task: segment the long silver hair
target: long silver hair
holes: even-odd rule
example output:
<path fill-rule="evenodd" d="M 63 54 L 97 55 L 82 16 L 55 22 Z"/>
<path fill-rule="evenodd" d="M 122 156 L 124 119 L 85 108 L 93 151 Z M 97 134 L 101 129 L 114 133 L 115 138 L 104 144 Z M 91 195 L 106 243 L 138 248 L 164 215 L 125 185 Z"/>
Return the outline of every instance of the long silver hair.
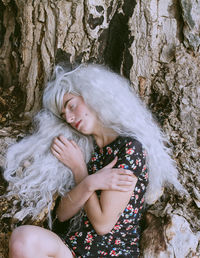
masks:
<path fill-rule="evenodd" d="M 68 72 L 61 66 L 56 66 L 54 72 L 52 80 L 48 83 L 43 95 L 43 104 L 44 110 L 37 114 L 36 119 L 38 126 L 36 132 L 11 147 L 8 152 L 6 162 L 6 168 L 4 175 L 9 184 L 9 195 L 18 195 L 21 201 L 21 211 L 17 213 L 17 218 L 22 219 L 28 214 L 35 218 L 47 207 L 49 218 L 54 194 L 63 195 L 74 186 L 73 176 L 71 170 L 58 161 L 50 152 L 50 146 L 54 137 L 61 134 L 76 141 L 85 154 L 85 161 L 88 162 L 93 145 L 91 137 L 81 135 L 66 124 L 60 117 L 63 101 L 63 97 L 65 93 L 70 93 L 82 96 L 86 104 L 90 106 L 97 114 L 103 125 L 107 128 L 111 128 L 120 135 L 133 137 L 140 141 L 147 152 L 147 167 L 149 171 L 149 182 L 145 198 L 146 203 L 151 204 L 155 202 L 162 194 L 164 186 L 169 186 L 173 185 L 179 190 L 183 190 L 183 188 L 177 179 L 178 174 L 175 163 L 171 157 L 171 152 L 170 148 L 166 147 L 167 140 L 163 133 L 154 120 L 151 114 L 134 92 L 128 80 L 110 70 L 104 66 L 93 64 L 85 64 L 80 66 L 72 72 Z"/>
<path fill-rule="evenodd" d="M 105 127 L 112 129 L 120 135 L 133 137 L 140 141 L 147 152 L 147 167 L 149 171 L 149 183 L 145 197 L 146 203 L 151 204 L 155 202 L 162 194 L 165 186 L 175 186 L 177 190 L 187 193 L 177 179 L 178 175 L 176 164 L 172 158 L 172 152 L 166 137 L 153 118 L 151 113 L 134 91 L 127 79 L 113 72 L 105 66 L 94 64 L 84 64 L 68 74 L 62 66 L 57 66 L 54 71 L 54 78 L 49 84 L 44 93 L 43 102 L 45 107 L 60 118 L 63 97 L 66 92 L 82 96 L 86 104 L 90 106 L 94 110 Z"/>
<path fill-rule="evenodd" d="M 51 213 L 54 202 L 58 195 L 63 196 L 74 187 L 74 180 L 72 171 L 51 154 L 50 148 L 53 138 L 61 134 L 68 138 L 70 140 L 74 140 L 80 147 L 84 155 L 86 163 L 90 160 L 91 146 L 90 140 L 88 137 L 84 136 L 72 129 L 65 123 L 49 111 L 47 109 L 43 109 L 35 117 L 34 121 L 36 128 L 35 132 L 33 134 L 26 137 L 19 142 L 11 146 L 8 150 L 6 158 L 6 168 L 4 172 L 4 177 L 9 183 L 7 197 L 15 197 L 13 203 L 15 204 L 11 211 L 6 216 L 12 215 L 15 219 L 22 220 L 28 216 L 35 220 L 42 220 L 48 217 L 49 225 L 50 229 L 52 226 L 52 218 Z M 20 209 L 18 207 L 20 202 Z"/>

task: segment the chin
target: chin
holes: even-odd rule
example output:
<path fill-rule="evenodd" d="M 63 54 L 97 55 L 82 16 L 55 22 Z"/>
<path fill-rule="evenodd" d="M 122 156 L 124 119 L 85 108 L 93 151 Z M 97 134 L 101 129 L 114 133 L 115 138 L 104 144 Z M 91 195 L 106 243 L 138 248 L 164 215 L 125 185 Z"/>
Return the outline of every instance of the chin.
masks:
<path fill-rule="evenodd" d="M 81 124 L 79 129 L 78 127 L 78 131 L 83 134 L 86 135 L 92 135 L 93 133 L 93 129 L 92 131 L 93 127 L 91 124 L 87 123 L 88 124 Z"/>
<path fill-rule="evenodd" d="M 92 134 L 91 130 L 85 129 L 81 129 L 79 132 L 85 135 L 92 135 Z"/>
<path fill-rule="evenodd" d="M 91 134 L 86 131 L 79 131 L 80 133 L 86 135 L 86 136 L 91 135 Z"/>

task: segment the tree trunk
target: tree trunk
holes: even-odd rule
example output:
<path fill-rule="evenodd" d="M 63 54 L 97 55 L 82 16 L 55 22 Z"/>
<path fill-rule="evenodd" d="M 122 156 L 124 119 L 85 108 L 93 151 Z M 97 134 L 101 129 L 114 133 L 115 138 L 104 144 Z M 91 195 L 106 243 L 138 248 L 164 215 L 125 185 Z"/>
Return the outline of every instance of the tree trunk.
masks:
<path fill-rule="evenodd" d="M 200 253 L 200 216 L 199 212 L 200 204 L 200 183 L 199 178 L 200 164 L 199 160 L 200 136 L 200 72 L 200 0 L 139 0 L 106 0 L 76 0 L 72 1 L 68 0 L 0 0 L 0 121 L 2 125 L 0 132 L 1 149 L 0 154 L 2 158 L 0 165 L 4 166 L 4 156 L 8 145 L 14 141 L 19 133 L 24 133 L 32 115 L 41 108 L 41 97 L 44 86 L 50 76 L 55 63 L 66 61 L 70 64 L 85 62 L 92 62 L 103 63 L 130 79 L 134 88 L 152 111 L 172 144 L 174 153 L 174 158 L 178 165 L 180 181 L 190 194 L 190 198 L 180 197 L 174 192 L 165 192 L 162 198 L 149 208 L 149 216 L 160 220 L 165 234 L 164 240 L 166 245 L 162 246 L 159 242 L 153 244 L 152 235 L 148 241 L 142 241 L 143 257 L 199 257 Z M 7 236 L 7 228 L 3 228 L 0 237 Z M 1 194 L 6 190 L 3 183 L 1 189 Z M 7 247 L 3 246 L 5 254 Z M 149 228 L 151 234 L 151 222 Z"/>

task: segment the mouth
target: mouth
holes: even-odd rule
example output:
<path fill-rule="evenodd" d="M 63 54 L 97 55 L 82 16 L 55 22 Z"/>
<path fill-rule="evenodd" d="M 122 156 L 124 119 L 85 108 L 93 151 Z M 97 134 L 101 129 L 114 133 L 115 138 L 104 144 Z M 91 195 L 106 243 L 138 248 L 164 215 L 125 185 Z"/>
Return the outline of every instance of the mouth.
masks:
<path fill-rule="evenodd" d="M 75 124 L 75 127 L 77 130 L 81 122 L 81 120 L 79 121 Z"/>

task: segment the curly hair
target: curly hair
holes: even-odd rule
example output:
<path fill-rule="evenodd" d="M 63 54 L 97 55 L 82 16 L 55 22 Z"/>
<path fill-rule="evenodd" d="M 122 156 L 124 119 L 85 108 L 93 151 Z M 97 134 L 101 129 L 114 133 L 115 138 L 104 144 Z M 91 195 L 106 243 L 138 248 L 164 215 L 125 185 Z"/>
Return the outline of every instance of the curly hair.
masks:
<path fill-rule="evenodd" d="M 180 191 L 185 191 L 177 178 L 178 174 L 175 163 L 171 157 L 171 149 L 166 146 L 167 139 L 153 118 L 152 115 L 136 94 L 127 79 L 113 72 L 104 66 L 95 64 L 83 64 L 71 72 L 67 72 L 64 67 L 60 66 L 55 67 L 52 80 L 48 82 L 43 95 L 43 110 L 36 115 L 37 130 L 32 134 L 10 148 L 7 155 L 6 168 L 4 174 L 5 178 L 9 183 L 9 195 L 18 195 L 21 200 L 21 211 L 17 214 L 18 218 L 22 219 L 28 214 L 34 217 L 38 216 L 44 208 L 48 206 L 49 219 L 54 194 L 64 195 L 68 191 L 74 186 L 73 176 L 71 170 L 58 161 L 50 152 L 50 146 L 54 137 L 61 134 L 76 141 L 85 154 L 85 161 L 88 162 L 93 145 L 91 137 L 82 135 L 69 126 L 60 116 L 63 103 L 63 97 L 65 93 L 70 93 L 82 96 L 85 103 L 91 107 L 96 113 L 104 126 L 112 129 L 118 134 L 122 136 L 130 136 L 135 138 L 141 142 L 147 153 L 147 167 L 149 171 L 149 182 L 145 198 L 146 203 L 152 204 L 162 195 L 163 187 L 173 185 Z M 29 165 L 24 164 L 29 160 Z M 21 173 L 18 172 L 21 167 Z"/>
<path fill-rule="evenodd" d="M 174 160 L 171 158 L 172 154 L 167 138 L 157 124 L 148 108 L 144 105 L 131 86 L 129 81 L 123 77 L 113 72 L 105 66 L 94 64 L 83 64 L 70 73 L 66 72 L 63 67 L 57 66 L 54 71 L 54 79 L 48 85 L 44 92 L 43 100 L 44 106 L 57 116 L 60 117 L 63 97 L 66 92 L 82 96 L 86 104 L 90 106 L 97 114 L 102 123 L 108 128 L 112 129 L 120 135 L 133 137 L 140 141 L 147 152 L 147 166 L 149 170 L 149 183 L 145 197 L 146 203 L 151 204 L 155 202 L 162 194 L 164 186 L 174 185 L 179 190 L 185 191 L 177 179 L 178 172 Z"/>

